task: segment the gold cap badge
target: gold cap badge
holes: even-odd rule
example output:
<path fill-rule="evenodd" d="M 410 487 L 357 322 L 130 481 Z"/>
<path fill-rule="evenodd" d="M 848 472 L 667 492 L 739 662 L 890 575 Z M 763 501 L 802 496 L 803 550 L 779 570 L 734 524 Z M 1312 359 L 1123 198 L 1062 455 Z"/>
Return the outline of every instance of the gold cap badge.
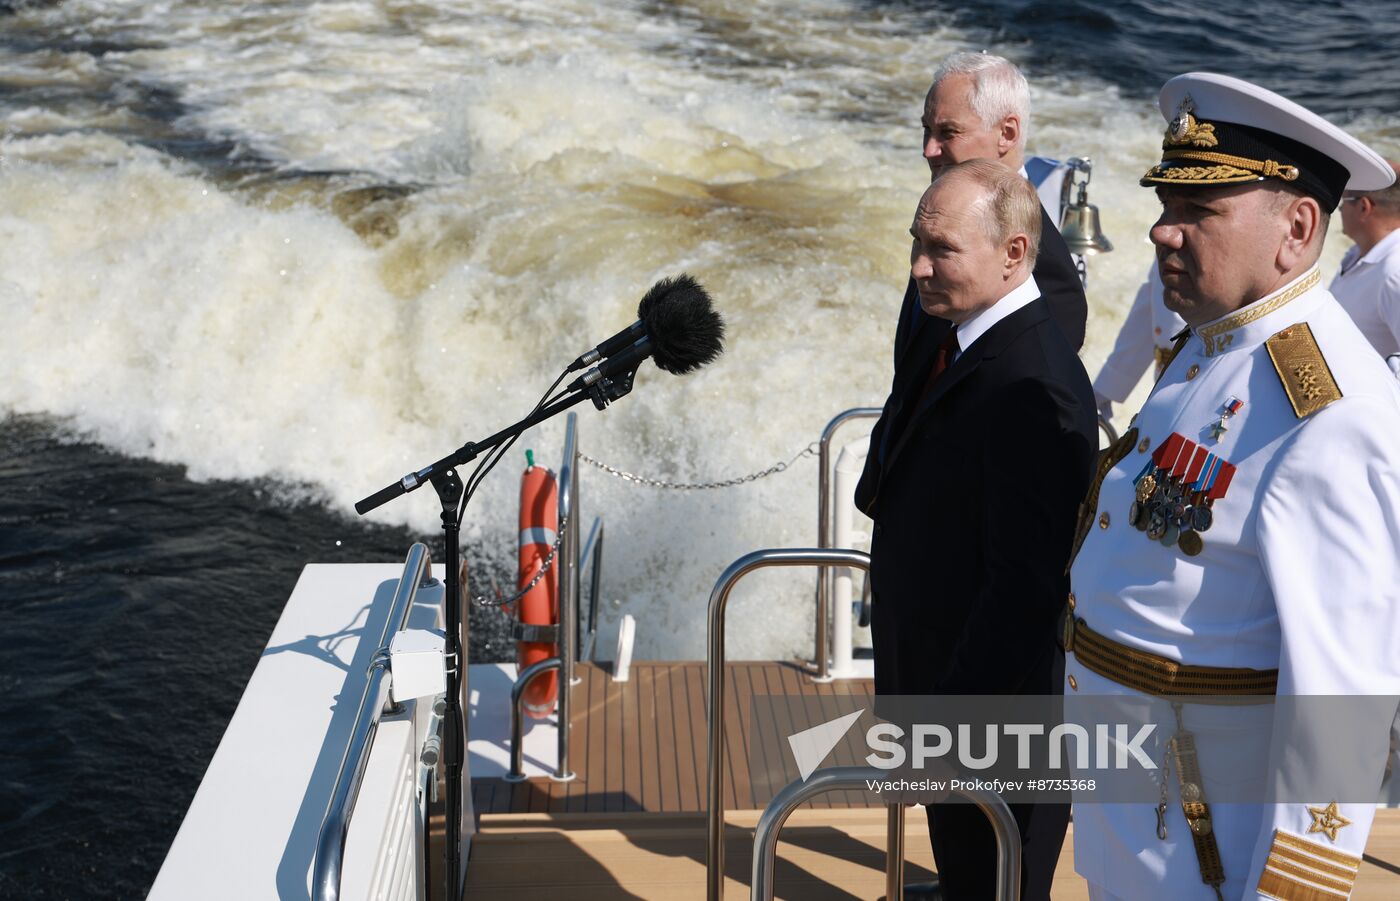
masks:
<path fill-rule="evenodd" d="M 1198 122 L 1194 116 L 1194 102 L 1188 93 L 1182 100 L 1173 119 L 1169 124 L 1164 138 L 1163 149 L 1189 144 L 1198 147 L 1213 147 L 1218 145 L 1214 124 Z"/>

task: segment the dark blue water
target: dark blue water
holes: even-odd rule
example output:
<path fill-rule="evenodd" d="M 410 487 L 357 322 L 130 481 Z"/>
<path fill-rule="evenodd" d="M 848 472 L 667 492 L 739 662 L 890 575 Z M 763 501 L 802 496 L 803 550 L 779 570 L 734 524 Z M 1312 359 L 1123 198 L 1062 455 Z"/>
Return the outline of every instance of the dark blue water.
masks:
<path fill-rule="evenodd" d="M 421 536 L 441 561 L 441 536 L 364 525 L 314 505 L 279 503 L 277 487 L 234 482 L 192 483 L 179 467 L 120 457 L 91 444 L 59 440 L 53 422 L 14 417 L 0 420 L 0 823 L 0 898 L 137 898 L 145 895 L 303 564 L 310 562 L 398 562 Z M 505 646 L 498 616 L 484 611 L 474 616 L 469 655 L 473 661 L 500 659 Z M 476 574 L 490 567 L 468 548 L 468 564 Z"/>
<path fill-rule="evenodd" d="M 299 570 L 307 561 L 401 560 L 410 542 L 423 536 L 439 554 L 439 536 L 366 526 L 312 504 L 287 504 L 275 486 L 188 482 L 180 468 L 122 457 L 90 444 L 59 439 L 60 426 L 42 419 L 0 418 L 0 836 L 0 898 L 134 898 L 149 886 Z M 1341 122 L 1374 115 L 1393 122 L 1400 90 L 1400 3 L 1278 1 L 1265 5 L 1224 5 L 1196 0 L 1101 2 L 1078 0 L 970 0 L 956 4 L 856 0 L 852 16 L 884 15 L 918 28 L 956 26 L 1025 59 L 1031 77 L 1091 78 L 1117 85 L 1125 96 L 1150 98 L 1169 76 L 1198 68 L 1238 75 L 1271 87 Z M 219 167 L 220 139 L 183 136 L 163 149 L 200 166 Z M 481 631 L 471 641 L 474 660 L 499 659 L 505 645 Z M 0 83 L 0 102 L 22 102 L 21 89 Z M 24 4 L 0 2 L 0 42 L 7 12 Z"/>
<path fill-rule="evenodd" d="M 1155 96 L 1160 85 L 1174 75 L 1196 70 L 1212 71 L 1252 80 L 1343 124 L 1363 115 L 1395 116 L 1400 95 L 1400 3 L 1395 0 L 1281 0 L 1264 4 L 1235 4 L 1198 0 L 969 0 L 953 4 L 872 0 L 870 8 L 906 10 L 934 25 L 948 22 L 949 14 L 958 27 L 986 34 L 989 44 L 1017 48 L 1017 57 L 1027 62 L 1028 75 L 1087 76 L 1118 85 L 1125 96 Z"/>

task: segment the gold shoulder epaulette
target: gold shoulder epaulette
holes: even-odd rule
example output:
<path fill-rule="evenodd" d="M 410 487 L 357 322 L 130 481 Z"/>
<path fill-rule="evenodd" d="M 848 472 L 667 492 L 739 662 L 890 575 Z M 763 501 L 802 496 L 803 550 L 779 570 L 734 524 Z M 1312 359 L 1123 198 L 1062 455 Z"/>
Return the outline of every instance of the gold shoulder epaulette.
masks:
<path fill-rule="evenodd" d="M 1307 323 L 1300 323 L 1284 329 L 1267 340 L 1266 345 L 1269 355 L 1296 415 L 1300 419 L 1310 415 L 1343 396 Z"/>

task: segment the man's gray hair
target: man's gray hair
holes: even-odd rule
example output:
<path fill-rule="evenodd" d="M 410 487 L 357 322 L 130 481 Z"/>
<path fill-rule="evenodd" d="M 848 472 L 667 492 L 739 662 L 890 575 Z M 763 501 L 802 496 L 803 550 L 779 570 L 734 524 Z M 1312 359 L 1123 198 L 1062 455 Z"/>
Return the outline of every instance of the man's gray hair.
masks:
<path fill-rule="evenodd" d="M 1361 196 L 1369 198 L 1376 207 L 1388 218 L 1400 217 L 1400 166 L 1393 162 L 1388 161 L 1391 167 L 1396 171 L 1397 181 L 1387 188 L 1363 193 Z"/>
<path fill-rule="evenodd" d="M 1030 121 L 1030 104 L 1028 83 L 1018 68 L 1007 59 L 993 54 L 972 52 L 958 52 L 945 59 L 935 72 L 932 85 L 935 89 L 947 76 L 958 74 L 972 76 L 974 86 L 971 101 L 973 111 L 987 128 L 994 128 L 1009 116 L 1016 116 L 1020 123 L 1019 147 L 1024 147 Z"/>
<path fill-rule="evenodd" d="M 937 183 L 967 179 L 983 188 L 985 194 L 976 204 L 976 212 L 987 236 L 994 245 L 1001 245 L 1016 234 L 1025 234 L 1028 239 L 1026 261 L 1028 268 L 1033 269 L 1037 258 L 1042 226 L 1042 209 L 1038 195 L 1028 180 L 1000 163 L 982 159 L 973 159 L 947 167 L 940 176 Z"/>

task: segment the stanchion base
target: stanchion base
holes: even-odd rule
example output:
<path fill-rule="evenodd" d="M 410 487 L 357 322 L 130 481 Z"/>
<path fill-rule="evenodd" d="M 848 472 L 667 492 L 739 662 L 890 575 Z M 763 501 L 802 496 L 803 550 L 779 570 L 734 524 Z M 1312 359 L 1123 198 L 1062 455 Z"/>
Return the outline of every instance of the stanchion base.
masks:
<path fill-rule="evenodd" d="M 941 901 L 942 895 L 936 876 L 933 881 L 907 884 L 904 886 L 903 897 L 904 901 Z"/>
<path fill-rule="evenodd" d="M 564 783 L 573 781 L 577 778 L 576 773 L 571 772 L 563 775 L 550 774 L 548 778 L 552 781 Z"/>
<path fill-rule="evenodd" d="M 522 773 L 518 775 L 508 773 L 500 778 L 504 781 L 510 783 L 518 783 L 527 781 L 528 777 Z"/>

